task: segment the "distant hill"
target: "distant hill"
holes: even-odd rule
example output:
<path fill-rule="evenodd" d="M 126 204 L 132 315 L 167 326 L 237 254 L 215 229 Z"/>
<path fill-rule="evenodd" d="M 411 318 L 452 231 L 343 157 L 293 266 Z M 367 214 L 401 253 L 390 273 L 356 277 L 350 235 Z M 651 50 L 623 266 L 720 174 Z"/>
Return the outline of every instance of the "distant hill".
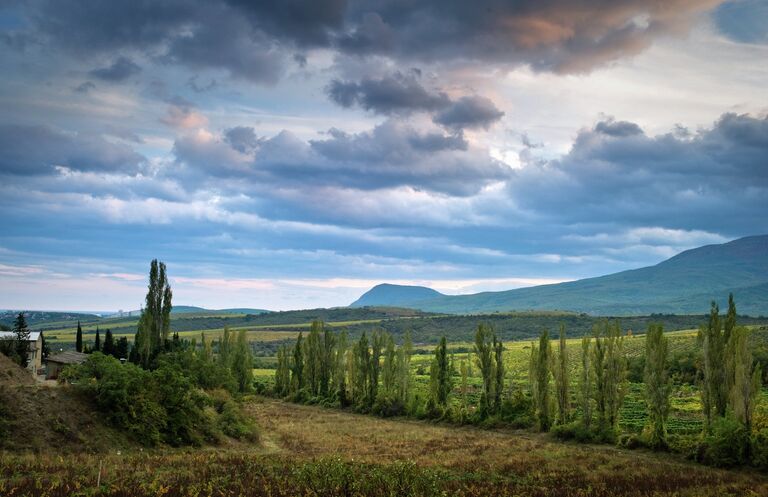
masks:
<path fill-rule="evenodd" d="M 371 289 L 350 305 L 350 307 L 379 306 L 404 306 L 415 301 L 421 301 L 443 297 L 446 295 L 429 288 L 420 286 L 412 286 L 389 284 L 379 284 Z"/>
<path fill-rule="evenodd" d="M 171 312 L 173 314 L 186 314 L 190 313 L 207 314 L 260 314 L 272 312 L 264 309 L 242 308 L 216 309 L 208 309 L 200 307 L 179 305 L 179 306 L 174 305 Z"/>
<path fill-rule="evenodd" d="M 415 297 L 406 301 L 402 293 L 397 305 L 426 311 L 458 314 L 518 310 L 559 310 L 588 313 L 594 315 L 640 315 L 654 313 L 695 314 L 706 312 L 711 300 L 717 300 L 723 308 L 729 292 L 734 292 L 739 313 L 751 315 L 768 315 L 768 235 L 741 238 L 724 244 L 710 245 L 685 251 L 657 265 L 598 277 L 557 284 L 546 285 L 503 291 L 454 296 L 441 295 L 423 298 L 430 289 L 422 287 L 410 287 L 409 293 Z M 376 299 L 376 287 L 363 296 L 367 305 L 382 305 Z M 359 305 L 359 300 L 352 305 Z"/>

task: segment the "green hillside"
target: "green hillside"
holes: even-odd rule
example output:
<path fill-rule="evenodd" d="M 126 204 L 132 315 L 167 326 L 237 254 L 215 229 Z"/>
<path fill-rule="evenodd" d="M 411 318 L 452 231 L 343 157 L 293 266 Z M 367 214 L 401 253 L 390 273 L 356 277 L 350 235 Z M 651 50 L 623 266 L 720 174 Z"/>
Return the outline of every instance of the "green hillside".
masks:
<path fill-rule="evenodd" d="M 499 292 L 487 292 L 469 295 L 447 296 L 406 301 L 404 292 L 399 304 L 428 311 L 459 314 L 517 310 L 561 310 L 587 313 L 593 315 L 637 315 L 653 313 L 678 314 L 700 313 L 710 300 L 717 300 L 723 306 L 730 291 L 736 296 L 740 312 L 750 315 L 768 315 L 768 235 L 742 238 L 725 244 L 706 246 L 686 251 L 654 266 L 631 270 L 604 276 L 551 285 L 544 285 Z M 372 304 L 377 302 L 369 295 L 366 300 Z"/>

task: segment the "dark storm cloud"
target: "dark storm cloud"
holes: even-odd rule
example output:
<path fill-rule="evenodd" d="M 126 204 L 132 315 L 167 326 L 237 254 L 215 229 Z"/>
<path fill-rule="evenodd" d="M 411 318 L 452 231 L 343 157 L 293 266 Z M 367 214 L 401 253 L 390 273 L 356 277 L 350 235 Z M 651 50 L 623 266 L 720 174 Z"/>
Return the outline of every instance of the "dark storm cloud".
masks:
<path fill-rule="evenodd" d="M 118 51 L 141 51 L 148 57 L 163 61 L 182 64 L 195 69 L 210 68 L 227 70 L 232 76 L 264 84 L 273 84 L 282 73 L 285 56 L 276 47 L 276 39 L 261 30 L 245 16 L 239 6 L 232 6 L 224 2 L 206 2 L 195 0 L 172 0 L 160 2 L 123 0 L 104 2 L 95 0 L 43 0 L 30 7 L 33 23 L 39 36 L 57 48 L 62 48 L 81 57 L 109 54 Z"/>
<path fill-rule="evenodd" d="M 494 123 L 502 118 L 505 113 L 500 111 L 490 99 L 480 96 L 465 96 L 452 103 L 449 107 L 438 113 L 434 118 L 434 122 L 451 129 L 479 128 L 487 129 Z"/>
<path fill-rule="evenodd" d="M 195 69 L 206 68 L 222 69 L 237 77 L 268 85 L 278 80 L 295 52 L 327 47 L 354 56 L 377 54 L 398 60 L 428 63 L 477 61 L 512 66 L 525 63 L 540 71 L 585 72 L 613 60 L 643 51 L 656 36 L 684 31 L 695 15 L 717 5 L 723 0 L 669 0 L 663 3 L 646 0 L 600 0 L 576 3 L 566 0 L 482 0 L 474 3 L 461 0 L 431 0 L 417 3 L 400 0 L 287 0 L 283 2 L 175 0 L 152 2 L 144 0 L 39 0 L 24 7 L 33 28 L 14 35 L 31 37 L 82 56 L 138 51 L 146 57 L 182 64 Z"/>
<path fill-rule="evenodd" d="M 331 34 L 343 26 L 347 0 L 282 0 L 277 2 L 269 0 L 228 0 L 229 4 L 235 6 L 242 12 L 246 14 L 253 24 L 265 32 L 278 38 L 295 42 L 300 46 L 326 46 L 330 41 Z"/>
<path fill-rule="evenodd" d="M 242 153 L 250 153 L 256 150 L 260 143 L 260 141 L 252 127 L 239 126 L 225 130 L 224 135 L 224 140 L 235 150 Z"/>
<path fill-rule="evenodd" d="M 649 137 L 630 123 L 607 121 L 579 133 L 570 152 L 560 160 L 527 164 L 510 183 L 511 194 L 525 207 L 534 212 L 568 223 L 580 222 L 611 223 L 627 226 L 668 226 L 678 228 L 726 231 L 737 226 L 747 232 L 765 229 L 768 216 L 768 130 L 768 118 L 725 113 L 710 129 L 702 130 L 688 137 L 673 133 Z"/>
<path fill-rule="evenodd" d="M 88 73 L 92 76 L 99 79 L 110 82 L 121 82 L 141 72 L 141 67 L 127 57 L 122 56 L 114 60 L 110 65 L 92 70 Z"/>
<path fill-rule="evenodd" d="M 359 82 L 333 80 L 327 89 L 328 95 L 334 102 L 343 107 L 350 107 L 357 105 L 366 110 L 381 114 L 405 114 L 416 111 L 425 111 L 430 112 L 450 106 L 450 100 L 446 94 L 441 92 L 430 92 L 421 85 L 414 74 L 404 74 L 398 73 L 378 79 L 365 78 Z"/>
<path fill-rule="evenodd" d="M 655 36 L 683 31 L 694 16 L 718 4 L 721 0 L 672 0 L 664 2 L 653 2 L 646 0 L 599 0 L 588 2 L 573 2 L 565 0 L 526 0 L 514 2 L 495 0 L 468 2 L 461 0 L 437 0 L 415 3 L 402 0 L 361 0 L 350 4 L 348 15 L 348 32 L 340 37 L 340 49 L 356 54 L 381 54 L 429 62 L 452 60 L 475 60 L 513 64 L 529 64 L 536 70 L 562 72 L 583 72 L 623 56 L 636 54 L 648 46 Z"/>
<path fill-rule="evenodd" d="M 0 125 L 0 148 L 3 152 L 0 162 L 0 170 L 3 174 L 24 175 L 39 175 L 52 173 L 57 165 L 73 170 L 82 171 L 116 172 L 134 175 L 146 162 L 145 158 L 126 146 L 108 142 L 99 136 L 63 133 L 44 126 Z"/>
<path fill-rule="evenodd" d="M 608 136 L 621 137 L 643 134 L 642 129 L 635 123 L 624 121 L 607 120 L 599 122 L 595 127 L 594 131 Z"/>
<path fill-rule="evenodd" d="M 368 132 L 348 133 L 335 129 L 330 130 L 326 139 L 305 142 L 286 130 L 269 139 L 258 139 L 251 128 L 238 127 L 227 130 L 221 138 L 201 137 L 197 135 L 188 135 L 177 140 L 174 151 L 179 162 L 205 175 L 254 181 L 262 187 L 266 185 L 296 188 L 330 187 L 375 190 L 404 186 L 458 196 L 472 195 L 487 184 L 503 180 L 509 176 L 509 168 L 487 156 L 484 151 L 472 149 L 461 135 L 446 135 L 438 131 L 419 131 L 402 122 L 389 120 Z"/>
<path fill-rule="evenodd" d="M 434 115 L 433 122 L 454 131 L 458 131 L 468 128 L 480 128 L 487 129 L 504 115 L 489 98 L 478 96 L 464 96 L 452 101 L 444 92 L 427 90 L 419 81 L 420 72 L 415 68 L 408 74 L 397 72 L 392 75 L 379 78 L 365 78 L 358 82 L 333 80 L 326 89 L 330 99 L 339 105 L 346 108 L 357 106 L 374 113 L 388 115 L 405 115 L 415 112 L 425 112 Z"/>

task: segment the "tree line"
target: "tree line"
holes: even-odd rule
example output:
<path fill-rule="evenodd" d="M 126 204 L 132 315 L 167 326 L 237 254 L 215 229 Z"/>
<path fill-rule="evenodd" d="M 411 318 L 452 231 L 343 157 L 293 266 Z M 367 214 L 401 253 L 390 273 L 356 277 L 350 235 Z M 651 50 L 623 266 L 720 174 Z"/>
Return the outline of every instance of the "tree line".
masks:
<path fill-rule="evenodd" d="M 566 326 L 561 326 L 557 338 L 544 329 L 537 343 L 531 343 L 527 384 L 516 386 L 507 381 L 503 343 L 489 324 L 478 324 L 471 354 L 456 365 L 444 336 L 435 348 L 429 371 L 429 389 L 425 396 L 414 390 L 410 365 L 414 347 L 409 332 L 401 346 L 396 346 L 392 335 L 380 328 L 349 343 L 347 332 L 334 332 L 321 321 L 314 321 L 306 338 L 301 332 L 293 348 L 285 345 L 278 350 L 274 394 L 293 401 L 334 405 L 382 415 L 404 415 L 480 424 L 504 422 L 552 433 L 559 438 L 593 442 L 616 442 L 629 446 L 645 446 L 662 451 L 670 448 L 667 430 L 673 384 L 668 341 L 661 324 L 650 324 L 646 332 L 642 381 L 648 421 L 641 434 L 622 434 L 619 428 L 621 410 L 628 387 L 628 360 L 621 326 L 617 320 L 605 320 L 593 326 L 592 334 L 583 337 L 577 350 L 567 347 Z M 767 449 L 756 448 L 768 432 L 753 429 L 753 417 L 762 378 L 761 367 L 753 358 L 748 343 L 749 329 L 736 324 L 736 307 L 731 295 L 727 314 L 723 320 L 714 302 L 707 323 L 698 331 L 702 357 L 697 366 L 705 427 L 696 450 L 700 459 L 715 464 L 742 464 L 757 457 L 768 457 Z M 479 399 L 473 406 L 468 399 L 468 381 L 473 367 L 478 369 L 481 382 Z"/>

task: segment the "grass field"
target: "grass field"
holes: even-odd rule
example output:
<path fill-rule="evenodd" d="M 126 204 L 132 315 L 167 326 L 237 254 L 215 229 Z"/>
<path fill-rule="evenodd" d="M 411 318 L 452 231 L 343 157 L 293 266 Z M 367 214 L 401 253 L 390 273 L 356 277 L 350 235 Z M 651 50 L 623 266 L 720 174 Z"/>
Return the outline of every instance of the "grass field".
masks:
<path fill-rule="evenodd" d="M 551 441 L 550 437 L 524 432 L 445 426 L 406 420 L 387 420 L 328 409 L 255 399 L 245 408 L 261 427 L 261 442 L 208 449 L 129 451 L 90 455 L 82 454 L 61 457 L 56 454 L 0 454 L 0 495 L 27 496 L 196 496 L 416 496 L 621 497 L 768 496 L 768 477 L 749 470 L 728 471 L 709 468 L 686 462 L 674 456 L 616 449 L 612 447 L 574 445 Z"/>

